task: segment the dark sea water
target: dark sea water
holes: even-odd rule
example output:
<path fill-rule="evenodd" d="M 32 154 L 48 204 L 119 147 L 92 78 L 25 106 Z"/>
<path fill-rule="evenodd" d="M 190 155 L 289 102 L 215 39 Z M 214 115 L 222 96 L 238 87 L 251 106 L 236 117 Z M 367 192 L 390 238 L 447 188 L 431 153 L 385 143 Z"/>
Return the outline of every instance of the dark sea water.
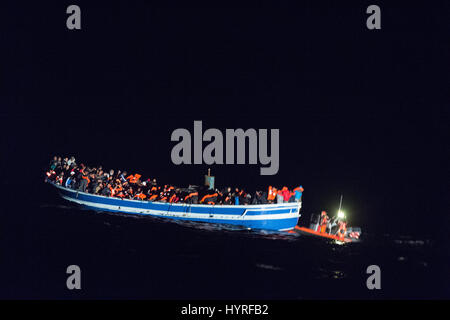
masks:
<path fill-rule="evenodd" d="M 18 198 L 30 209 L 22 210 L 6 209 L 9 215 L 2 227 L 2 283 L 0 293 L 1 298 L 50 299 L 226 299 L 425 299 L 450 297 L 447 263 L 444 247 L 436 239 L 412 237 L 407 235 L 363 234 L 361 243 L 341 245 L 332 241 L 284 233 L 273 233 L 231 229 L 223 226 L 165 220 L 156 218 L 92 212 L 80 209 L 62 200 L 43 186 L 41 199 L 30 202 Z M 82 289 L 70 291 L 66 289 L 66 267 L 73 264 L 81 267 Z M 381 268 L 381 290 L 368 290 L 366 286 L 366 268 L 374 264 Z"/>

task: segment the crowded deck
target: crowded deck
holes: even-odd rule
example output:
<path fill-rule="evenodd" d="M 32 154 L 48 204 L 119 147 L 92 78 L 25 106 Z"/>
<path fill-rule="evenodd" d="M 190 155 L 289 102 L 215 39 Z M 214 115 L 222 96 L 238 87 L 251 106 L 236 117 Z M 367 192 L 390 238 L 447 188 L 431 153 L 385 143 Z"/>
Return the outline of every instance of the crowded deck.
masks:
<path fill-rule="evenodd" d="M 300 202 L 304 190 L 302 186 L 297 186 L 291 190 L 287 187 L 278 188 L 269 186 L 266 191 L 260 190 L 256 191 L 252 194 L 241 188 L 235 188 L 227 187 L 222 189 L 191 186 L 184 188 L 177 187 L 169 184 L 159 185 L 156 178 L 143 178 L 141 174 L 129 174 L 125 171 L 111 169 L 106 171 L 102 166 L 93 167 L 87 166 L 83 163 L 78 164 L 73 156 L 69 158 L 54 156 L 46 172 L 46 180 L 60 186 L 74 190 L 102 196 L 145 201 L 177 203 L 221 205 L 276 204 L 294 202 Z"/>

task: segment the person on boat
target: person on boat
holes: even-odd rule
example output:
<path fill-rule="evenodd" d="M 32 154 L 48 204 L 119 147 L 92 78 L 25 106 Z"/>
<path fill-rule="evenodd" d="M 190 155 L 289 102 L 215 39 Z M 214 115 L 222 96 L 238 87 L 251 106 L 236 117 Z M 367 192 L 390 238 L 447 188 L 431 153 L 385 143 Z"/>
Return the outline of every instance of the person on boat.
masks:
<path fill-rule="evenodd" d="M 73 156 L 64 159 L 55 155 L 50 162 L 50 170 L 46 173 L 47 177 L 46 179 L 55 183 L 61 185 L 81 191 L 95 194 L 108 195 L 133 199 L 145 199 L 152 201 L 174 202 L 178 198 L 177 202 L 198 203 L 199 195 L 197 191 L 193 192 L 187 189 L 175 189 L 174 186 L 165 185 L 164 188 L 157 186 L 156 179 L 149 179 L 141 181 L 141 175 L 137 174 L 127 176 L 127 172 L 119 170 L 103 170 L 103 166 L 93 167 L 88 167 L 83 164 L 77 165 Z M 257 191 L 253 197 L 242 189 L 236 188 L 233 193 L 231 187 L 221 191 L 217 189 L 206 194 L 202 194 L 200 203 L 235 205 L 278 203 L 301 201 L 303 189 L 301 185 L 292 191 L 285 187 L 281 190 L 269 185 L 268 192 Z M 132 186 L 138 188 L 136 195 Z"/>
<path fill-rule="evenodd" d="M 127 182 L 126 175 L 127 177 L 127 171 L 122 171 L 124 172 L 120 174 L 119 177 L 120 181 L 123 183 Z"/>
<path fill-rule="evenodd" d="M 214 191 L 214 193 L 211 193 L 204 195 L 200 201 L 200 204 L 206 204 L 215 205 L 216 201 L 217 201 L 218 193 Z"/>
<path fill-rule="evenodd" d="M 168 199 L 164 192 L 161 192 L 159 196 L 159 199 L 157 201 L 163 202 L 167 202 Z"/>
<path fill-rule="evenodd" d="M 296 188 L 293 190 L 295 194 L 295 202 L 301 202 L 302 194 L 304 190 L 302 186 L 300 184 L 300 186 Z"/>
<path fill-rule="evenodd" d="M 72 156 L 71 157 L 67 162 L 68 165 L 71 166 L 75 166 L 76 164 L 75 158 L 76 157 Z"/>
<path fill-rule="evenodd" d="M 198 202 L 198 192 L 194 190 L 190 191 L 192 192 L 188 192 L 188 194 L 184 197 L 183 201 L 186 203 L 191 204 L 197 204 Z"/>
<path fill-rule="evenodd" d="M 178 189 L 175 189 L 175 191 L 172 195 L 169 201 L 171 203 L 176 203 L 180 202 L 182 194 L 180 189 L 176 188 Z"/>
<path fill-rule="evenodd" d="M 54 170 L 50 170 L 46 172 L 47 178 L 50 181 L 54 181 L 54 180 L 56 177 L 57 176 L 55 171 Z"/>
<path fill-rule="evenodd" d="M 237 188 L 235 188 L 234 192 L 232 194 L 232 200 L 231 198 L 232 204 L 237 205 L 241 204 L 240 203 L 239 194 L 239 189 Z"/>
<path fill-rule="evenodd" d="M 122 199 L 126 197 L 125 193 L 121 190 L 122 191 L 118 191 L 115 195 L 117 197 Z"/>
<path fill-rule="evenodd" d="M 226 205 L 233 205 L 233 198 L 231 194 L 226 194 L 224 198 L 223 204 Z"/>
<path fill-rule="evenodd" d="M 256 191 L 254 196 L 253 199 L 252 204 L 266 204 L 267 202 L 265 195 L 264 197 L 262 191 Z"/>
<path fill-rule="evenodd" d="M 135 200 L 136 199 L 144 200 L 146 197 L 147 196 L 143 193 L 141 188 L 138 188 L 138 189 L 135 195 L 134 196 Z"/>
<path fill-rule="evenodd" d="M 174 187 L 169 185 L 164 185 L 163 192 L 162 200 L 163 198 L 165 202 L 166 201 L 170 201 L 170 199 L 172 196 L 174 192 Z"/>
<path fill-rule="evenodd" d="M 283 202 L 285 203 L 289 202 L 289 200 L 291 196 L 291 194 L 289 190 L 285 185 L 282 189 Z"/>
<path fill-rule="evenodd" d="M 268 203 L 273 203 L 276 197 L 277 193 L 277 189 L 271 186 L 269 186 L 268 190 L 267 199 Z"/>
<path fill-rule="evenodd" d="M 283 195 L 282 190 L 278 190 L 277 192 L 276 199 L 276 203 L 279 204 L 284 202 L 283 197 Z"/>
<path fill-rule="evenodd" d="M 65 184 L 63 185 L 67 188 L 72 188 L 72 184 L 74 181 L 74 180 L 71 175 L 72 173 L 73 172 L 69 173 L 69 177 L 67 178 Z"/>
<path fill-rule="evenodd" d="M 55 172 L 57 168 L 61 166 L 62 160 L 61 162 L 61 157 L 54 156 L 54 157 L 50 164 L 50 168 L 51 170 L 55 170 Z"/>
<path fill-rule="evenodd" d="M 346 222 L 341 220 L 339 221 L 338 222 L 338 230 L 336 234 L 339 238 L 343 240 L 345 236 L 347 230 L 346 226 Z"/>
<path fill-rule="evenodd" d="M 50 171 L 55 170 L 57 165 L 57 158 L 58 160 L 57 156 L 54 156 L 52 160 L 51 160 L 49 165 Z"/>
<path fill-rule="evenodd" d="M 101 192 L 104 188 L 103 182 L 100 179 L 97 185 L 94 190 L 94 194 L 100 194 Z"/>
<path fill-rule="evenodd" d="M 126 191 L 126 193 L 125 193 L 127 198 L 129 199 L 133 199 L 134 195 L 135 191 L 134 193 L 133 187 L 130 186 Z"/>
<path fill-rule="evenodd" d="M 64 172 L 61 172 L 56 178 L 56 184 L 59 185 L 63 185 L 64 176 Z"/>
<path fill-rule="evenodd" d="M 100 193 L 103 196 L 109 196 L 111 195 L 110 184 L 107 184 L 106 187 L 103 188 Z"/>
<path fill-rule="evenodd" d="M 133 184 L 137 184 L 141 176 L 140 174 L 133 174 L 135 175 L 130 175 L 126 178 L 129 182 L 129 183 Z"/>
<path fill-rule="evenodd" d="M 121 181 L 121 177 L 123 173 L 122 174 L 122 170 L 118 170 L 117 175 L 116 173 L 115 179 L 119 180 L 120 181 Z"/>
<path fill-rule="evenodd" d="M 147 191 L 148 199 L 151 201 L 156 201 L 154 200 L 158 197 L 159 191 L 158 192 L 158 187 L 154 186 L 151 186 Z"/>
<path fill-rule="evenodd" d="M 220 204 L 232 204 L 231 201 L 231 196 L 232 192 L 231 191 L 231 187 L 228 187 L 223 189 L 219 192 L 219 196 L 218 201 Z"/>
<path fill-rule="evenodd" d="M 78 190 L 84 192 L 85 192 L 90 182 L 90 180 L 87 173 L 86 173 L 84 169 L 81 172 L 81 181 L 80 179 Z"/>
<path fill-rule="evenodd" d="M 291 203 L 296 202 L 295 199 L 295 192 L 293 191 L 289 191 L 290 193 L 290 197 L 288 202 Z"/>
<path fill-rule="evenodd" d="M 245 192 L 244 189 L 241 189 L 239 192 L 238 197 L 239 195 L 239 204 L 243 205 L 247 205 L 250 204 L 251 200 L 251 195 Z"/>
<path fill-rule="evenodd" d="M 326 212 L 327 211 L 322 211 L 321 216 L 319 227 L 318 233 L 319 232 L 324 233 L 326 232 L 326 228 L 329 221 L 329 218 Z"/>
<path fill-rule="evenodd" d="M 215 193 L 217 193 L 217 195 L 216 204 L 220 204 L 219 205 L 223 204 L 225 197 L 224 198 L 224 193 L 220 190 L 217 188 L 215 189 Z"/>

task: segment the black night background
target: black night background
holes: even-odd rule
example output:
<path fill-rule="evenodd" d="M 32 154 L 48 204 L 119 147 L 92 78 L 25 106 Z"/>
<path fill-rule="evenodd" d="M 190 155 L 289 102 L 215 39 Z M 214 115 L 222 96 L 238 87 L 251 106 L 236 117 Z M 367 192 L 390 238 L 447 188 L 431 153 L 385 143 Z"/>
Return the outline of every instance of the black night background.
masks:
<path fill-rule="evenodd" d="M 382 30 L 366 29 L 366 8 L 372 1 L 320 1 L 285 1 L 214 2 L 76 1 L 82 11 L 82 30 L 70 31 L 65 25 L 68 1 L 2 2 L 0 6 L 0 82 L 2 219 L 1 228 L 1 298 L 203 298 L 334 299 L 449 298 L 449 258 L 448 149 L 450 50 L 450 2 L 377 2 L 382 11 Z M 219 186 L 239 186 L 252 191 L 272 185 L 304 186 L 302 219 L 322 210 L 337 211 L 341 193 L 350 224 L 362 227 L 366 240 L 350 249 L 308 239 L 285 240 L 263 235 L 227 231 L 73 210 L 44 184 L 45 171 L 52 156 L 75 156 L 79 162 L 137 173 L 176 185 L 201 184 L 209 166 Z M 280 169 L 276 176 L 260 176 L 259 165 L 174 165 L 170 159 L 172 131 L 180 127 L 193 131 L 193 120 L 202 120 L 204 129 L 211 128 L 280 128 Z M 65 266 L 77 262 L 84 271 L 84 290 L 69 293 L 65 287 Z M 378 263 L 384 272 L 383 291 L 369 292 L 365 286 L 366 266 Z"/>

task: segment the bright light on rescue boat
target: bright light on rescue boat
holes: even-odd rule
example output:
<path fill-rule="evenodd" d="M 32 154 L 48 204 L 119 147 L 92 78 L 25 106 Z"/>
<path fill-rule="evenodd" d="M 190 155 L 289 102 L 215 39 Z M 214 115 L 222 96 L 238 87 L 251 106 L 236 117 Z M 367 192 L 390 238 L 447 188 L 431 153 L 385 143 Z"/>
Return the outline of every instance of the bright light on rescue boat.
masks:
<path fill-rule="evenodd" d="M 338 217 L 339 219 L 343 219 L 345 216 L 344 212 L 341 210 L 339 210 L 338 213 Z"/>

